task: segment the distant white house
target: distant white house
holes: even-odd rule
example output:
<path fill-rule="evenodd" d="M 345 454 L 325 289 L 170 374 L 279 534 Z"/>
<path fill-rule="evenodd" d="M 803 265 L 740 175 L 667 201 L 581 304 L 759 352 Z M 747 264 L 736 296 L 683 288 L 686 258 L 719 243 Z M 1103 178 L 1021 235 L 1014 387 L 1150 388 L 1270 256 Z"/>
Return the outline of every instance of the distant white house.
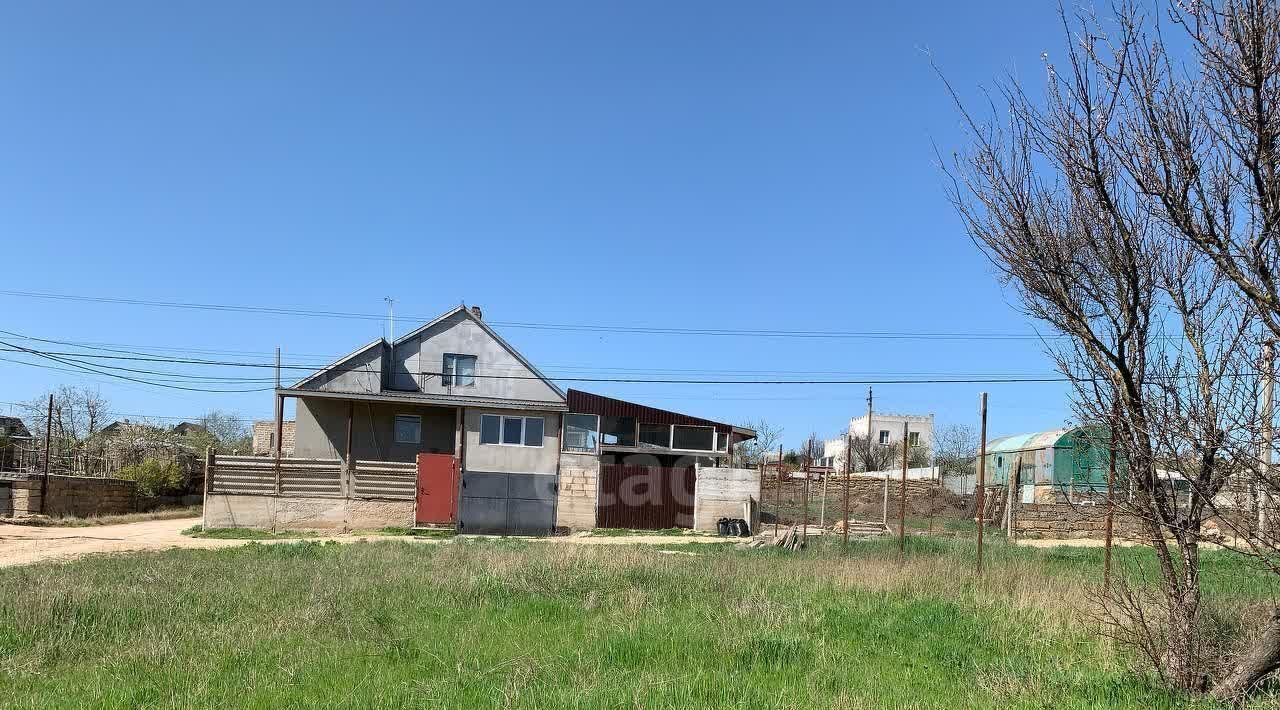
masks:
<path fill-rule="evenodd" d="M 902 444 L 904 423 L 907 428 L 908 445 L 913 448 L 920 447 L 927 450 L 931 448 L 934 428 L 934 414 L 919 415 L 907 414 L 873 413 L 870 424 L 866 415 L 850 419 L 847 431 L 849 436 L 861 439 L 866 437 L 870 431 L 874 445 L 892 448 L 896 451 L 900 451 Z M 844 468 L 846 439 L 844 433 L 824 442 L 824 456 L 820 461 L 820 465 L 830 466 L 840 470 Z"/>

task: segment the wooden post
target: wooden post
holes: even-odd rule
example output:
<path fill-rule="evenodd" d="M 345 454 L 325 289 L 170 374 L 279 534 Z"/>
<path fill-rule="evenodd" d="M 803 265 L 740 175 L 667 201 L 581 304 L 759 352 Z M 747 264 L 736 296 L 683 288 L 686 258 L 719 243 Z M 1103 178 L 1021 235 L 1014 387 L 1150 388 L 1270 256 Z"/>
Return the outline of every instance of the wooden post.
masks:
<path fill-rule="evenodd" d="M 802 527 L 801 537 L 803 545 L 807 538 L 807 527 L 809 520 L 809 481 L 810 471 L 808 450 L 806 450 L 802 459 L 802 464 L 804 483 L 804 487 L 802 495 Z"/>
<path fill-rule="evenodd" d="M 1116 468 L 1116 460 L 1118 405 L 1118 401 L 1113 407 L 1110 436 L 1109 461 L 1107 484 L 1107 503 L 1105 523 L 1104 564 L 1103 574 L 1104 580 L 1104 592 L 1110 590 L 1113 537 L 1114 504 L 1113 497 L 1113 491 Z"/>
<path fill-rule="evenodd" d="M 43 471 L 41 486 L 41 496 L 40 513 L 45 515 L 47 507 L 49 467 L 49 463 L 51 443 L 51 432 L 53 397 L 52 392 L 48 399 L 48 406 L 46 420 L 46 432 L 44 444 Z"/>
<path fill-rule="evenodd" d="M 213 486 L 214 468 L 214 455 L 212 447 L 206 447 L 205 458 L 204 483 L 204 494 L 206 501 L 212 490 Z"/>
<path fill-rule="evenodd" d="M 345 497 L 351 497 L 353 488 L 353 478 L 355 474 L 356 461 L 354 456 L 353 443 L 354 401 L 349 401 L 348 406 L 344 455 L 344 470 L 343 493 Z"/>
<path fill-rule="evenodd" d="M 984 512 L 983 508 L 984 498 L 987 425 L 987 417 L 988 395 L 985 391 L 980 396 L 980 440 L 977 473 L 977 485 L 975 489 L 976 520 L 977 534 L 977 550 L 976 573 L 982 575 L 983 545 Z"/>
<path fill-rule="evenodd" d="M 277 346 L 275 354 L 275 378 L 276 382 L 275 425 L 275 493 L 278 497 L 282 492 L 281 467 L 283 428 L 283 420 L 284 396 L 278 392 L 281 386 L 281 350 Z"/>
<path fill-rule="evenodd" d="M 777 466 L 778 486 L 776 496 L 775 521 L 775 526 L 774 531 L 776 540 L 778 539 L 779 531 L 779 524 L 781 509 L 783 478 L 783 473 L 782 460 L 783 450 L 782 445 L 779 445 Z"/>
<path fill-rule="evenodd" d="M 852 443 L 850 434 L 846 433 L 845 471 L 842 513 L 843 517 L 843 544 L 847 549 L 848 539 L 850 496 L 850 480 L 852 449 Z"/>
<path fill-rule="evenodd" d="M 905 560 L 905 517 L 907 501 L 907 486 L 909 451 L 909 423 L 904 421 L 903 426 L 903 453 L 900 492 L 899 519 L 899 564 Z"/>

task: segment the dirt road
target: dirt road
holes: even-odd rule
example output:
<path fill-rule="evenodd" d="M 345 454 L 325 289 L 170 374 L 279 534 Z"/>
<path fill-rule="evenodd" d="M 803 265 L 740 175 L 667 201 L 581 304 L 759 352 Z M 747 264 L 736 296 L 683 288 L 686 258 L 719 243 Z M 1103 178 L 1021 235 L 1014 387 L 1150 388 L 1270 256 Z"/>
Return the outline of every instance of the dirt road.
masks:
<path fill-rule="evenodd" d="M 179 548 L 217 548 L 244 545 L 254 541 L 192 538 L 184 535 L 180 531 L 199 523 L 199 518 L 180 518 L 111 525 L 84 527 L 46 527 L 0 524 L 0 566 L 24 565 L 43 561 L 72 559 L 90 554 L 130 552 Z M 369 537 L 341 535 L 330 538 L 308 538 L 317 541 L 333 540 L 352 542 L 363 539 L 401 539 L 405 538 Z M 298 540 L 260 540 L 264 543 L 293 542 Z"/>
<path fill-rule="evenodd" d="M 68 560 L 92 554 L 164 550 L 172 548 L 218 548 L 239 546 L 255 542 L 266 544 L 295 543 L 298 539 L 251 540 L 195 538 L 183 535 L 181 531 L 200 522 L 198 517 L 87 527 L 47 527 L 0 524 L 0 567 L 31 564 L 39 562 Z M 693 543 L 726 543 L 727 539 L 701 535 L 650 535 L 594 536 L 573 535 L 553 538 L 526 538 L 532 541 L 543 541 L 556 544 L 609 545 L 645 544 L 658 545 Z M 418 544 L 438 544 L 449 540 L 395 536 L 338 534 L 333 536 L 305 538 L 315 542 L 334 541 L 344 543 L 363 541 L 408 541 Z"/>

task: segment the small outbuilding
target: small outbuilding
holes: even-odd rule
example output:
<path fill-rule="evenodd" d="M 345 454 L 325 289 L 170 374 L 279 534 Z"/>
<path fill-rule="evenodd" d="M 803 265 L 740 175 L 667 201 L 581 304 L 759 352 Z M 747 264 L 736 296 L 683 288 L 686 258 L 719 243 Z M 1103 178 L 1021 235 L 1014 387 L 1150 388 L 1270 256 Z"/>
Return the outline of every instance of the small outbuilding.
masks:
<path fill-rule="evenodd" d="M 1011 478 L 1019 488 L 1022 503 L 1051 503 L 1078 495 L 1105 491 L 1109 467 L 1109 432 L 1103 427 L 1077 427 L 1008 436 L 995 439 L 987 443 L 986 478 L 989 485 L 1006 485 Z M 1123 462 L 1117 459 L 1117 470 L 1123 468 Z"/>

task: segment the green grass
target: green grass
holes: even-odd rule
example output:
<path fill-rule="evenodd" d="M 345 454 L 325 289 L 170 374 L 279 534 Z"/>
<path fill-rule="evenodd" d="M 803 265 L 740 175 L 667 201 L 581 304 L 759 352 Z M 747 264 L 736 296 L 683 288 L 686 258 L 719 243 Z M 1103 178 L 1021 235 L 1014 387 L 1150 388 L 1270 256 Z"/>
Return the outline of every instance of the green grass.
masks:
<path fill-rule="evenodd" d="M 984 578 L 972 577 L 972 544 L 911 538 L 907 564 L 895 564 L 896 540 L 861 541 L 844 552 L 836 542 L 820 541 L 803 554 L 697 545 L 695 556 L 666 555 L 648 548 L 459 539 L 450 545 L 416 545 L 392 540 L 344 545 L 313 542 L 86 558 L 80 561 L 0 570 L 0 697 L 5 707 L 741 708 L 1170 708 L 1194 706 L 1134 675 L 1081 614 L 1099 567 L 1099 550 L 1042 550 L 991 545 Z M 1216 603 L 1246 605 L 1275 594 L 1274 581 L 1234 556 L 1206 554 L 1207 596 Z M 1152 560 L 1140 549 L 1117 551 L 1117 573 L 1140 576 Z"/>

